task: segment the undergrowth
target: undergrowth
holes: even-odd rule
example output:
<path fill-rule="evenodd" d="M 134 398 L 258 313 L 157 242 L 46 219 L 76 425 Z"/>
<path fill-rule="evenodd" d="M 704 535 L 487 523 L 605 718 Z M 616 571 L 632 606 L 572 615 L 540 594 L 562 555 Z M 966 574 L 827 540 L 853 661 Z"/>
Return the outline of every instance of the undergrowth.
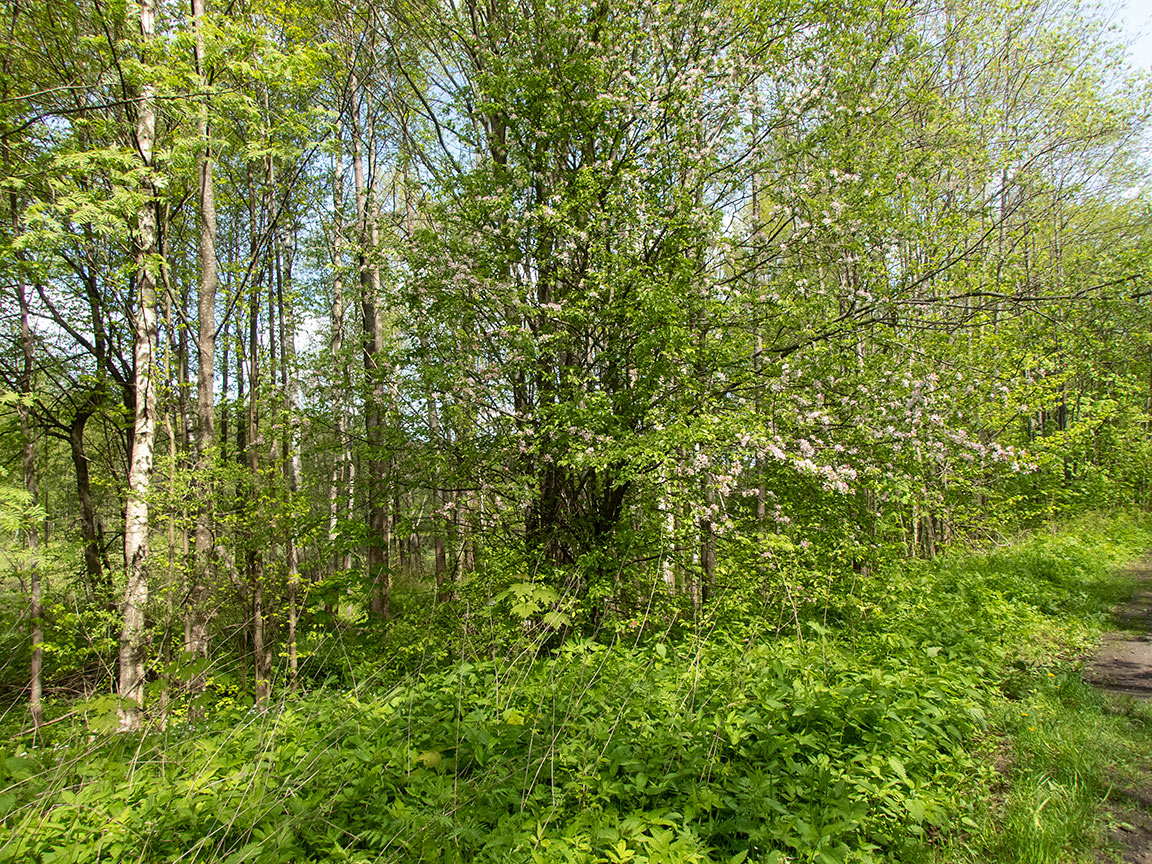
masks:
<path fill-rule="evenodd" d="M 1098 864 L 1123 858 L 1115 838 L 1139 823 L 1147 832 L 1149 819 L 1142 811 L 1150 799 L 1147 790 L 1152 787 L 1152 705 L 1148 701 L 1097 689 L 1085 680 L 1082 663 L 1086 637 L 1095 636 L 1101 624 L 1117 625 L 1102 614 L 1092 614 L 1075 622 L 1054 622 L 1043 630 L 1050 638 L 1038 640 L 1004 671 L 1001 687 L 1003 697 L 994 704 L 994 726 L 998 733 L 997 772 L 980 792 L 986 805 L 973 832 L 951 837 L 950 842 L 937 849 L 936 861 L 981 863 L 1002 861 L 1017 864 Z M 1133 572 L 1117 571 L 1110 581 L 1091 580 L 1085 587 L 1085 609 L 1098 599 L 1113 604 L 1131 596 L 1141 585 Z M 1096 538 L 1096 551 L 1108 552 L 1107 539 Z M 1112 559 L 1118 565 L 1123 555 Z M 1106 602 L 1099 611 L 1112 607 Z"/>
<path fill-rule="evenodd" d="M 1052 840 L 1079 849 L 1095 841 L 1094 801 L 1102 791 L 1054 756 L 1049 768 L 1020 777 L 1005 798 L 998 763 L 1022 764 L 1019 753 L 1003 754 L 1004 733 L 1024 752 L 1034 742 L 1048 753 L 1063 698 L 1082 699 L 1072 670 L 1126 587 L 1111 574 L 1152 542 L 1146 522 L 1081 522 L 1061 534 L 1040 534 L 997 552 L 894 567 L 853 583 L 852 614 L 834 625 L 815 615 L 780 634 L 750 608 L 738 623 L 703 623 L 674 637 L 605 642 L 572 639 L 546 651 L 538 644 L 515 661 L 471 658 L 394 684 L 318 689 L 260 712 L 239 705 L 139 735 L 107 735 L 63 722 L 8 745 L 0 764 L 0 862 L 168 861 L 277 862 L 315 861 L 536 862 L 839 862 L 963 860 L 1055 861 L 1011 847 L 1049 842 L 1028 832 L 1030 814 L 1046 812 L 1084 830 Z M 1080 749 L 1092 732 L 1059 745 Z"/>
<path fill-rule="evenodd" d="M 1121 849 L 1112 849 L 1114 828 L 1145 821 L 1130 791 L 1148 788 L 1147 766 L 1152 765 L 1152 712 L 1147 704 L 1099 692 L 1081 679 L 1081 673 L 1073 667 L 1061 666 L 1054 671 L 1032 670 L 1026 677 L 1029 687 L 1020 697 L 1000 704 L 995 724 L 1004 734 L 999 774 L 987 790 L 989 803 L 977 830 L 939 856 L 939 860 L 987 864 L 992 861 L 1019 864 L 1093 864 L 1120 859 Z"/>

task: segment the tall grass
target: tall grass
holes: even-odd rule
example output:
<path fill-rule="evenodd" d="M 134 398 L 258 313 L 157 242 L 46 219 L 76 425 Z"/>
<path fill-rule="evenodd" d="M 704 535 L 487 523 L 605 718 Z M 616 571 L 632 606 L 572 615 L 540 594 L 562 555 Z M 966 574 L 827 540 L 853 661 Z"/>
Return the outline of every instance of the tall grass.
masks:
<path fill-rule="evenodd" d="M 763 626 L 750 600 L 739 614 L 662 636 L 601 641 L 572 639 L 558 646 L 528 639 L 512 660 L 470 657 L 387 685 L 369 675 L 256 710 L 237 705 L 136 736 L 101 735 L 79 725 L 51 727 L 37 747 L 25 738 L 8 745 L 0 764 L 0 861 L 252 861 L 785 862 L 844 862 L 954 860 L 1055 861 L 1065 850 L 1090 849 L 1102 832 L 1098 802 L 1108 790 L 1109 750 L 1143 722 L 1137 710 L 1125 719 L 1111 717 L 1076 680 L 1076 661 L 1108 623 L 1107 611 L 1130 589 L 1113 572 L 1152 543 L 1148 523 L 1127 519 L 1083 521 L 1058 534 L 1040 534 L 998 551 L 894 567 L 853 584 L 844 615 L 797 614 L 791 629 Z"/>

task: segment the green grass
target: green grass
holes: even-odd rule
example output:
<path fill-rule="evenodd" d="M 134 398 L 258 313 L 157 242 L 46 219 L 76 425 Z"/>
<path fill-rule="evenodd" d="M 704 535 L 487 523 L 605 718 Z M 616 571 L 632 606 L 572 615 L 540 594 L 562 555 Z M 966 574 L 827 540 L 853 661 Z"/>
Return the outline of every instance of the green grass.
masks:
<path fill-rule="evenodd" d="M 1120 824 L 1137 824 L 1144 820 L 1131 791 L 1152 789 L 1152 704 L 1131 697 L 1103 692 L 1082 680 L 1088 650 L 1105 629 L 1123 629 L 1109 612 L 1132 595 L 1139 585 L 1117 567 L 1126 555 L 1111 550 L 1101 525 L 1080 527 L 1101 549 L 1094 568 L 1084 573 L 1078 615 L 1057 617 L 1039 630 L 1037 643 L 1006 669 L 994 717 L 993 757 L 999 770 L 980 788 L 981 802 L 972 830 L 958 833 L 935 854 L 938 861 L 1027 864 L 1065 864 L 1123 860 L 1112 832 Z"/>
<path fill-rule="evenodd" d="M 1144 705 L 1128 705 L 1129 711 L 1118 710 L 1117 699 L 1100 693 L 1081 681 L 1074 668 L 1036 676 L 1024 697 L 1003 705 L 995 723 L 1002 736 L 998 757 L 1000 772 L 985 788 L 986 807 L 975 830 L 954 839 L 940 855 L 941 861 L 1016 862 L 1023 864 L 1056 864 L 1060 862 L 1098 862 L 1097 852 L 1111 850 L 1110 830 L 1117 821 L 1139 818 L 1118 790 L 1140 785 L 1141 770 L 1152 762 L 1152 712 Z"/>
<path fill-rule="evenodd" d="M 42 747 L 14 741 L 0 759 L 0 862 L 172 861 L 531 862 L 674 864 L 681 862 L 1032 862 L 1085 860 L 1125 812 L 1109 794 L 1118 775 L 1130 781 L 1149 760 L 1144 706 L 1116 706 L 1078 682 L 1078 661 L 1110 623 L 1108 611 L 1130 591 L 1115 569 L 1152 545 L 1148 524 L 1131 519 L 1080 522 L 1061 533 L 1036 535 L 1000 551 L 890 567 L 867 581 L 845 580 L 835 627 L 816 611 L 781 635 L 749 601 L 738 616 L 667 639 L 573 640 L 548 652 L 529 642 L 511 662 L 474 656 L 393 683 L 322 689 L 258 712 L 233 704 L 195 724 L 177 723 L 141 736 L 91 736 L 87 727 L 52 727 Z"/>

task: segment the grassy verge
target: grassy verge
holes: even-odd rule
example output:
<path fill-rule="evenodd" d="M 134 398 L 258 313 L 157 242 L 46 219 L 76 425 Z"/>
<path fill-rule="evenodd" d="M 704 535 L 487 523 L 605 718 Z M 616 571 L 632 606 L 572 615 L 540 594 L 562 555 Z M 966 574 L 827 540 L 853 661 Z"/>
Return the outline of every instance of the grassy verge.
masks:
<path fill-rule="evenodd" d="M 1018 658 L 1006 667 L 993 718 L 996 772 L 980 788 L 981 806 L 974 811 L 971 830 L 959 833 L 937 851 L 936 860 L 951 862 L 1010 862 L 1014 864 L 1090 864 L 1123 859 L 1127 843 L 1147 842 L 1152 836 L 1144 809 L 1152 799 L 1152 705 L 1139 699 L 1100 691 L 1083 680 L 1085 654 L 1105 630 L 1120 627 L 1109 613 L 1141 587 L 1134 573 L 1119 566 L 1139 550 L 1143 532 L 1130 533 L 1131 523 L 1085 523 L 1080 525 L 1078 538 L 1060 538 L 1059 543 L 1090 544 L 1090 554 L 1081 554 L 1080 595 L 1075 614 L 1056 615 L 1036 630 L 1035 640 L 1021 644 Z"/>
<path fill-rule="evenodd" d="M 1003 779 L 991 787 L 993 807 L 964 848 L 955 850 L 954 860 L 977 862 L 1019 862 L 1023 864 L 1048 864 L 1120 860 L 1123 851 L 1115 835 L 1144 824 L 1145 818 L 1131 793 L 1149 789 L 1146 769 L 1152 762 L 1152 709 L 1147 705 L 1099 693 L 1081 681 L 1077 670 L 1059 669 L 1049 677 L 1035 677 L 1023 698 L 1005 707 L 997 723 L 1007 734 Z"/>
<path fill-rule="evenodd" d="M 259 712 L 238 708 L 141 736 L 89 736 L 89 729 L 55 727 L 41 747 L 12 743 L 0 759 L 0 861 L 414 862 L 489 861 L 660 864 L 732 862 L 1063 861 L 1069 852 L 1086 856 L 1107 830 L 1108 811 L 1100 809 L 1119 755 L 1132 772 L 1144 761 L 1141 708 L 1116 714 L 1077 681 L 1075 664 L 1109 622 L 1108 611 L 1130 591 L 1114 570 L 1152 545 L 1150 527 L 1131 519 L 1080 523 L 1059 534 L 1038 535 L 996 553 L 893 568 L 866 581 L 846 580 L 835 611 L 795 621 L 788 637 L 765 625 L 753 602 L 742 614 L 674 639 L 604 643 L 573 639 L 553 651 L 525 650 L 519 660 L 470 659 L 395 685 L 318 691 Z"/>

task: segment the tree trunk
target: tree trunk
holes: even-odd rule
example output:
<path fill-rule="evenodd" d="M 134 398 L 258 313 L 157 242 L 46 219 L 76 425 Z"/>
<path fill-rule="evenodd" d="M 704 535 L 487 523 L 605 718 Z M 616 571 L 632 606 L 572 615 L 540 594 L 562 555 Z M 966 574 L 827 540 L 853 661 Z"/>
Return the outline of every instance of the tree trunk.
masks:
<path fill-rule="evenodd" d="M 447 523 L 447 497 L 441 487 L 440 472 L 436 469 L 431 478 L 431 496 L 435 583 L 437 587 L 437 602 L 446 602 L 451 598 L 452 590 L 448 580 L 445 538 Z M 434 395 L 430 388 L 426 393 L 429 432 L 429 443 L 434 451 L 442 451 L 443 447 L 440 438 L 439 418 Z M 433 465 L 437 464 L 434 454 L 430 454 Z"/>
<path fill-rule="evenodd" d="M 197 115 L 197 129 L 200 145 L 197 170 L 199 223 L 198 253 L 201 273 L 198 293 L 196 471 L 197 492 L 192 579 L 187 596 L 185 651 L 198 656 L 207 658 L 208 596 L 214 573 L 214 491 L 213 477 L 215 457 L 214 414 L 214 361 L 216 337 L 215 306 L 218 287 L 218 265 L 216 249 L 217 222 L 214 192 L 214 166 L 209 125 L 207 96 L 208 74 L 205 64 L 205 0 L 192 0 L 194 52 L 198 86 L 203 95 Z M 188 683 L 193 692 L 202 692 L 205 678 L 202 672 Z"/>
<path fill-rule="evenodd" d="M 26 521 L 22 528 L 27 557 L 26 570 L 29 581 L 29 609 L 31 649 L 29 672 L 29 709 L 33 727 L 38 731 L 44 720 L 42 691 L 43 685 L 43 651 L 42 647 L 43 585 L 38 556 L 39 538 L 38 527 L 34 518 Z M 17 252 L 16 286 L 20 320 L 23 367 L 20 377 L 19 390 L 23 396 L 30 397 L 33 389 L 34 345 L 29 320 L 29 307 L 23 271 L 20 267 L 21 252 Z M 35 459 L 35 452 L 28 403 L 23 399 L 17 402 L 22 442 L 22 477 L 28 505 L 33 508 L 38 504 L 39 490 Z M 12 241 L 20 234 L 19 199 L 15 188 L 9 188 L 9 199 Z M 5 175 L 11 176 L 11 159 L 7 135 L 0 138 Z M 3 66 L 3 94 L 7 102 L 10 77 L 9 56 L 5 55 Z M 13 24 L 18 10 L 13 7 Z"/>
<path fill-rule="evenodd" d="M 716 561 L 716 546 L 714 522 L 716 503 L 716 494 L 711 473 L 706 471 L 702 479 L 704 501 L 706 510 L 700 524 L 700 579 L 699 600 L 701 604 L 707 601 L 713 591 Z"/>
<path fill-rule="evenodd" d="M 331 253 L 333 270 L 333 299 L 329 353 L 336 366 L 335 374 L 340 383 L 334 394 L 334 432 L 338 449 L 333 461 L 329 490 L 329 542 L 332 550 L 334 572 L 342 569 L 343 559 L 336 548 L 340 510 L 340 486 L 352 463 L 346 432 L 346 399 L 351 385 L 349 371 L 343 355 L 343 334 L 345 311 L 343 272 L 343 180 L 341 174 L 339 157 L 334 160 L 332 197 L 334 217 L 333 236 Z"/>
<path fill-rule="evenodd" d="M 260 521 L 259 494 L 259 449 L 261 442 L 259 435 L 258 397 L 259 391 L 258 366 L 259 343 L 258 322 L 260 303 L 259 284 L 254 282 L 250 297 L 248 347 L 248 415 L 246 443 L 248 482 L 251 498 L 249 503 L 250 543 Z M 247 553 L 248 578 L 253 600 L 252 621 L 254 665 L 254 692 L 257 705 L 264 705 L 270 696 L 270 657 L 267 651 L 264 612 L 264 573 L 262 552 L 253 546 Z"/>
<path fill-rule="evenodd" d="M 294 500 L 298 492 L 301 472 L 299 384 L 296 373 L 295 324 L 292 291 L 292 249 L 283 242 L 283 233 L 278 231 L 277 248 L 277 297 L 279 312 L 282 386 L 285 398 L 286 426 L 282 444 L 285 477 L 290 508 L 294 507 Z M 297 631 L 299 614 L 299 552 L 296 539 L 294 518 L 290 518 L 286 541 L 288 607 L 288 622 L 287 645 L 290 687 L 294 694 L 298 689 Z"/>
<path fill-rule="evenodd" d="M 249 555 L 249 562 L 253 601 L 252 616 L 252 638 L 254 661 L 254 690 L 256 706 L 266 706 L 270 696 L 271 690 L 270 683 L 271 655 L 266 642 L 263 575 L 263 564 L 259 553 L 252 551 Z"/>
<path fill-rule="evenodd" d="M 96 396 L 91 394 L 86 405 L 77 411 L 69 427 L 69 437 L 70 453 L 76 477 L 77 495 L 80 508 L 80 523 L 85 569 L 91 592 L 101 598 L 100 603 L 111 603 L 111 598 L 106 595 L 111 590 L 111 583 L 106 579 L 102 569 L 99 534 L 95 507 L 92 499 L 89 467 L 84 440 L 86 425 L 92 414 L 92 404 Z"/>
<path fill-rule="evenodd" d="M 155 370 L 157 335 L 156 308 L 156 287 L 150 259 L 157 251 L 157 226 L 151 181 L 146 175 L 141 189 L 145 200 L 137 216 L 136 236 L 138 301 L 135 317 L 134 362 L 135 405 L 133 444 L 130 459 L 125 517 L 125 558 L 127 581 L 122 608 L 123 622 L 119 643 L 119 724 L 121 730 L 130 731 L 140 728 L 144 701 L 145 653 L 145 608 L 148 596 L 148 494 L 151 480 L 155 426 Z M 137 104 L 136 145 L 141 159 L 147 170 L 152 166 L 156 121 L 153 86 L 147 82 L 141 86 Z M 146 42 L 152 39 L 155 26 L 155 0 L 139 0 L 139 31 Z"/>
<path fill-rule="evenodd" d="M 27 551 L 26 571 L 29 584 L 29 612 L 31 645 L 29 710 L 34 728 L 39 729 L 44 719 L 42 696 L 43 644 L 42 620 L 43 614 L 43 584 L 38 558 L 39 536 L 35 518 L 28 518 L 23 525 L 24 544 Z M 22 440 L 23 487 L 28 497 L 28 505 L 33 508 L 38 504 L 39 490 L 33 437 L 28 406 L 23 402 L 18 406 Z M 21 391 L 25 396 L 32 393 L 33 340 L 29 322 L 29 310 L 23 277 L 19 276 L 17 282 L 18 301 L 21 319 L 21 339 L 24 366 L 20 384 Z M 13 208 L 13 220 L 15 224 L 17 210 Z"/>
<path fill-rule="evenodd" d="M 373 617 L 384 619 L 390 618 L 389 525 L 387 487 L 383 454 L 383 381 L 379 362 L 383 339 L 382 321 L 379 309 L 379 269 L 368 259 L 377 247 L 377 229 L 365 176 L 358 107 L 353 114 L 352 145 L 359 239 L 358 261 L 363 319 L 362 351 L 366 378 L 370 389 L 365 408 L 365 421 L 368 452 L 367 481 L 368 503 L 368 572 L 370 583 L 369 611 Z M 374 177 L 374 144 L 369 123 L 369 172 Z"/>

